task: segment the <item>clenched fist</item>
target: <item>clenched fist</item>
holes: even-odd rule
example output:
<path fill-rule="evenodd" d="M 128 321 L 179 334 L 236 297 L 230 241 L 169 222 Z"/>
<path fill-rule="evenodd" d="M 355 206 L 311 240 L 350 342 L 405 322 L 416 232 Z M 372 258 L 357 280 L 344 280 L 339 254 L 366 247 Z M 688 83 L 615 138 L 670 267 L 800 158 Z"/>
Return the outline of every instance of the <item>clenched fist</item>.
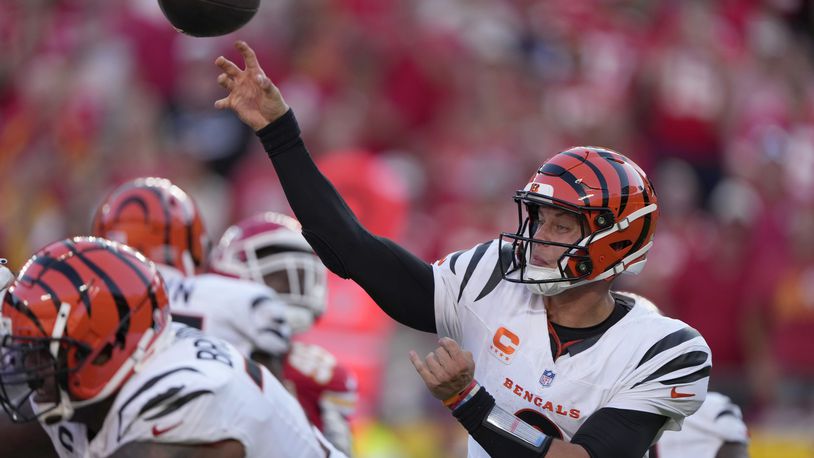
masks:
<path fill-rule="evenodd" d="M 410 360 L 435 398 L 444 401 L 461 392 L 473 381 L 475 365 L 471 352 L 462 350 L 458 344 L 452 339 L 445 337 L 439 340 L 440 347 L 430 353 L 422 360 L 414 351 L 410 351 Z"/>

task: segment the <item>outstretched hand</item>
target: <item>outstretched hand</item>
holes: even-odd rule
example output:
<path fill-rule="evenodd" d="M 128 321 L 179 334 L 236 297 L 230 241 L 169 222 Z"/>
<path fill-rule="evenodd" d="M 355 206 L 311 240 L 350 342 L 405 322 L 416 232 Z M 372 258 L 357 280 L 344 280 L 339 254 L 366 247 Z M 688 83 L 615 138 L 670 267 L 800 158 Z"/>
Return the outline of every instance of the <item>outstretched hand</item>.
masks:
<path fill-rule="evenodd" d="M 457 342 L 444 336 L 439 341 L 440 347 L 428 354 L 424 361 L 413 351 L 409 352 L 412 363 L 434 397 L 444 401 L 464 390 L 473 381 L 475 366 L 472 353 L 461 349 Z"/>
<path fill-rule="evenodd" d="M 245 69 L 241 70 L 237 65 L 221 55 L 215 60 L 215 64 L 223 71 L 217 78 L 217 82 L 229 92 L 227 96 L 215 102 L 215 108 L 220 109 L 232 109 L 241 120 L 256 132 L 280 117 L 287 112 L 289 108 L 278 89 L 265 74 L 259 64 L 255 52 L 243 41 L 236 41 L 235 46 L 242 56 L 245 64 Z"/>

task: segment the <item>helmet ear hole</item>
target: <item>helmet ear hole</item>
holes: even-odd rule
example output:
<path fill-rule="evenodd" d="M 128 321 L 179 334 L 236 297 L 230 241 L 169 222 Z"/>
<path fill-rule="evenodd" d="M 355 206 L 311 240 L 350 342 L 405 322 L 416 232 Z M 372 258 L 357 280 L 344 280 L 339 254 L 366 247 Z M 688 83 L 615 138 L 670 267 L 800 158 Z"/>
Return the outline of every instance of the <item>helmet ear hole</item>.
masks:
<path fill-rule="evenodd" d="M 581 275 L 588 275 L 592 272 L 593 268 L 592 262 L 589 260 L 584 260 L 577 263 L 576 268 L 577 272 Z"/>
<path fill-rule="evenodd" d="M 101 366 L 108 362 L 112 358 L 113 348 L 113 344 L 108 343 L 100 352 L 90 363 L 97 366 Z"/>
<path fill-rule="evenodd" d="M 600 229 L 604 229 L 609 227 L 614 224 L 615 220 L 613 213 L 608 211 L 603 211 L 595 218 L 594 222 Z"/>

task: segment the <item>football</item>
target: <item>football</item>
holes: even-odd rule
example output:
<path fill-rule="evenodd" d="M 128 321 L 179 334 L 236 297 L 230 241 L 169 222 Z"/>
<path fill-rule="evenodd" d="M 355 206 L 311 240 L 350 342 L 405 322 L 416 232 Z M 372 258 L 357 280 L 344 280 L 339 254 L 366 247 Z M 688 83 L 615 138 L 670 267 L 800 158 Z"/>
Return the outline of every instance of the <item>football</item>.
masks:
<path fill-rule="evenodd" d="M 158 0 L 161 10 L 172 25 L 178 30 L 185 34 L 197 37 L 210 37 L 223 35 L 233 32 L 249 22 L 256 13 L 261 0 Z"/>

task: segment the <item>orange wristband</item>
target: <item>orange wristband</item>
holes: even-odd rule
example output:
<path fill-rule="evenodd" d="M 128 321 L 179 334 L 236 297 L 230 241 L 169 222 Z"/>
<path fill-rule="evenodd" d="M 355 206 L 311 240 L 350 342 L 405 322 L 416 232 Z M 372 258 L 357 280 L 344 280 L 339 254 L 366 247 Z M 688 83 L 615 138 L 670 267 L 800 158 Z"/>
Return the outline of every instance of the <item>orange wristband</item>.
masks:
<path fill-rule="evenodd" d="M 452 410 L 470 398 L 477 390 L 480 386 L 475 379 L 464 389 L 458 393 L 443 401 L 444 405 Z"/>

